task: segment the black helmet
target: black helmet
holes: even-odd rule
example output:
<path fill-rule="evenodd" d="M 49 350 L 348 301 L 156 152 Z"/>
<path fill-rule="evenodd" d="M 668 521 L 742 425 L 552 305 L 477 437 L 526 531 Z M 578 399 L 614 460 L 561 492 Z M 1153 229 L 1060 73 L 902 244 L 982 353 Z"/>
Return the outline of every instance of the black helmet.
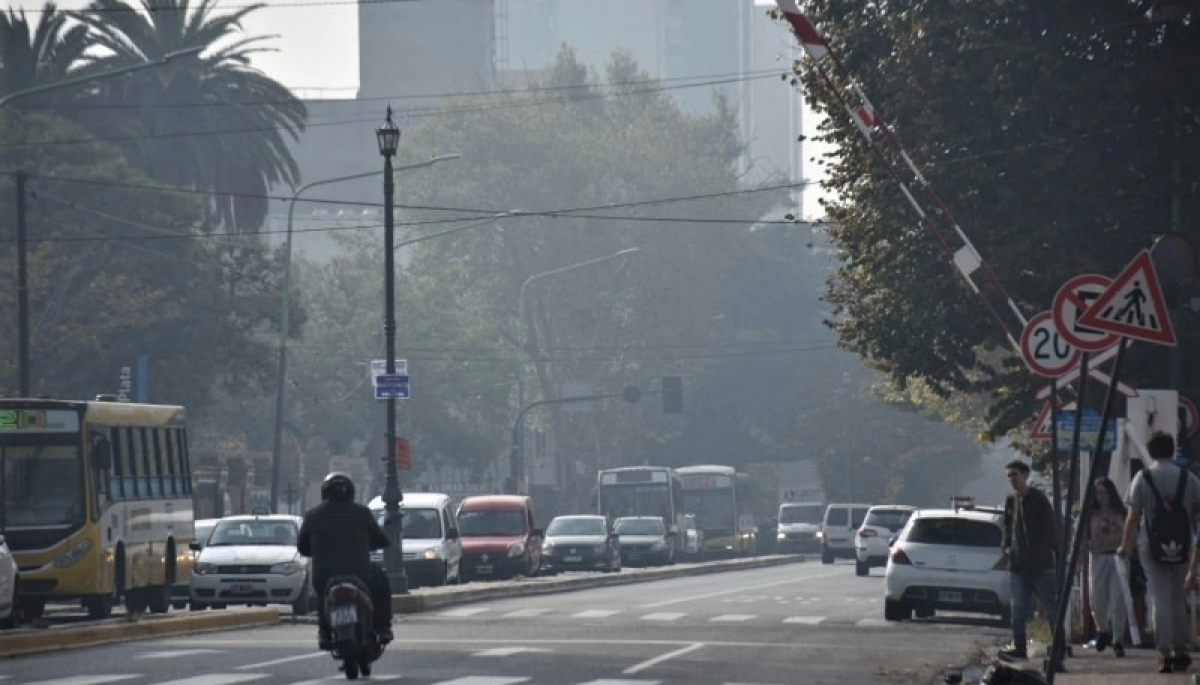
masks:
<path fill-rule="evenodd" d="M 348 475 L 342 472 L 331 472 L 325 478 L 321 486 L 321 496 L 324 501 L 353 501 L 355 494 L 355 487 L 352 481 Z"/>

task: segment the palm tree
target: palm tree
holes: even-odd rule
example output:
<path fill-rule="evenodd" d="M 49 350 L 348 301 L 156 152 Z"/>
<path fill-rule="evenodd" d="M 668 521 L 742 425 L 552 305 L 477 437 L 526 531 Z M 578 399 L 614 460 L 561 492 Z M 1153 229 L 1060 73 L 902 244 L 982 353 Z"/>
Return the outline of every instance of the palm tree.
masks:
<path fill-rule="evenodd" d="M 307 114 L 304 104 L 280 84 L 250 66 L 250 55 L 265 49 L 258 45 L 269 37 L 240 37 L 242 18 L 265 5 L 249 5 L 222 16 L 213 15 L 215 0 L 203 0 L 193 7 L 188 0 L 140 0 L 140 8 L 119 0 L 96 0 L 84 11 L 70 14 L 88 27 L 92 44 L 103 49 L 102 54 L 85 57 L 87 69 L 106 70 L 145 60 L 158 60 L 175 51 L 203 46 L 202 56 L 175 60 L 163 67 L 96 84 L 99 106 L 80 113 L 79 121 L 95 135 L 119 145 L 131 163 L 152 178 L 174 186 L 212 192 L 215 216 L 229 232 L 257 232 L 267 213 L 266 195 L 272 183 L 295 184 L 300 172 L 285 142 L 285 133 L 294 140 L 303 129 Z"/>
<path fill-rule="evenodd" d="M 87 29 L 81 26 L 66 27 L 67 15 L 59 12 L 54 3 L 46 3 L 40 11 L 40 21 L 32 32 L 24 11 L 0 13 L 0 96 L 59 81 L 74 75 L 74 71 L 82 66 L 81 59 L 88 46 Z M 18 101 L 13 105 L 27 107 L 45 103 L 59 93 Z"/>

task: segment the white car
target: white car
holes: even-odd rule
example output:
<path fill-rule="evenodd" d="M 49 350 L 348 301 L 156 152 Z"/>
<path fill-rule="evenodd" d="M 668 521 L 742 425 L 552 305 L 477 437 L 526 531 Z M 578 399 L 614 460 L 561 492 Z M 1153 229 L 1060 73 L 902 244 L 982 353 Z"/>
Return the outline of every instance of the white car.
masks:
<path fill-rule="evenodd" d="M 867 576 L 871 567 L 886 567 L 889 547 L 889 540 L 901 531 L 916 508 L 912 506 L 902 505 L 877 505 L 869 509 L 863 523 L 855 533 L 856 571 L 857 576 Z"/>
<path fill-rule="evenodd" d="M 261 605 L 274 604 L 290 604 L 295 615 L 307 614 L 314 605 L 309 578 L 309 560 L 298 553 L 297 542 L 301 517 L 286 515 L 248 515 L 221 518 L 204 544 L 193 542 L 191 548 L 197 553 L 190 584 L 190 608 L 196 611 L 207 607 L 222 608 L 229 604 Z"/>
<path fill-rule="evenodd" d="M 4 536 L 0 533 L 0 628 L 11 628 L 15 626 L 15 614 L 18 568 Z"/>
<path fill-rule="evenodd" d="M 462 547 L 453 499 L 442 493 L 404 493 L 401 503 L 402 519 L 402 543 L 403 565 L 409 587 L 436 586 L 462 582 L 461 573 Z M 376 497 L 368 505 L 382 528 L 385 518 L 385 505 L 381 497 Z M 384 557 L 382 551 L 377 550 L 372 553 L 372 561 L 382 566 Z"/>
<path fill-rule="evenodd" d="M 1004 625 L 1011 619 L 1010 579 L 1006 560 L 1002 552 L 1002 512 L 992 509 L 926 509 L 915 512 L 891 549 L 885 573 L 885 620 L 896 621 L 911 619 L 915 611 L 917 618 L 932 618 L 937 610 L 996 615 Z"/>

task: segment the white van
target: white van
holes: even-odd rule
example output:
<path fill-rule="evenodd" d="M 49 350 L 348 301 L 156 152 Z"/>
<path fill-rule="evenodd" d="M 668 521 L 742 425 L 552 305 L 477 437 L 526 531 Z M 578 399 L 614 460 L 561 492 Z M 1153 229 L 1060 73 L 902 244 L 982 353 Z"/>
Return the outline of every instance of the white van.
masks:
<path fill-rule="evenodd" d="M 833 503 L 826 508 L 821 529 L 821 544 L 822 564 L 832 564 L 836 558 L 856 558 L 854 543 L 856 531 L 863 523 L 872 504 Z"/>
<path fill-rule="evenodd" d="M 460 568 L 462 556 L 462 549 L 454 503 L 447 495 L 439 493 L 404 493 L 401 505 L 403 520 L 402 537 L 403 563 L 410 589 L 424 585 L 435 586 L 461 582 Z M 385 506 L 381 497 L 376 497 L 368 505 L 383 526 Z M 372 554 L 372 560 L 382 565 L 383 553 L 377 551 Z"/>
<path fill-rule="evenodd" d="M 825 503 L 801 503 L 787 502 L 780 505 L 777 517 L 777 552 L 782 553 L 816 551 L 820 547 L 817 535 L 820 531 L 826 508 Z"/>

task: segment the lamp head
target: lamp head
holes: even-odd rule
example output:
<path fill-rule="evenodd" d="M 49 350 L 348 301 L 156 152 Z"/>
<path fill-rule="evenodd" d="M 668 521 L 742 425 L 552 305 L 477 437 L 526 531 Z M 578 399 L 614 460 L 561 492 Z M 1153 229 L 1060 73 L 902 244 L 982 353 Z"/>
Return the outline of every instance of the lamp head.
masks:
<path fill-rule="evenodd" d="M 395 125 L 392 119 L 392 107 L 388 105 L 385 124 L 376 131 L 377 139 L 380 152 L 383 157 L 390 159 L 397 151 L 401 133 L 400 129 Z"/>

